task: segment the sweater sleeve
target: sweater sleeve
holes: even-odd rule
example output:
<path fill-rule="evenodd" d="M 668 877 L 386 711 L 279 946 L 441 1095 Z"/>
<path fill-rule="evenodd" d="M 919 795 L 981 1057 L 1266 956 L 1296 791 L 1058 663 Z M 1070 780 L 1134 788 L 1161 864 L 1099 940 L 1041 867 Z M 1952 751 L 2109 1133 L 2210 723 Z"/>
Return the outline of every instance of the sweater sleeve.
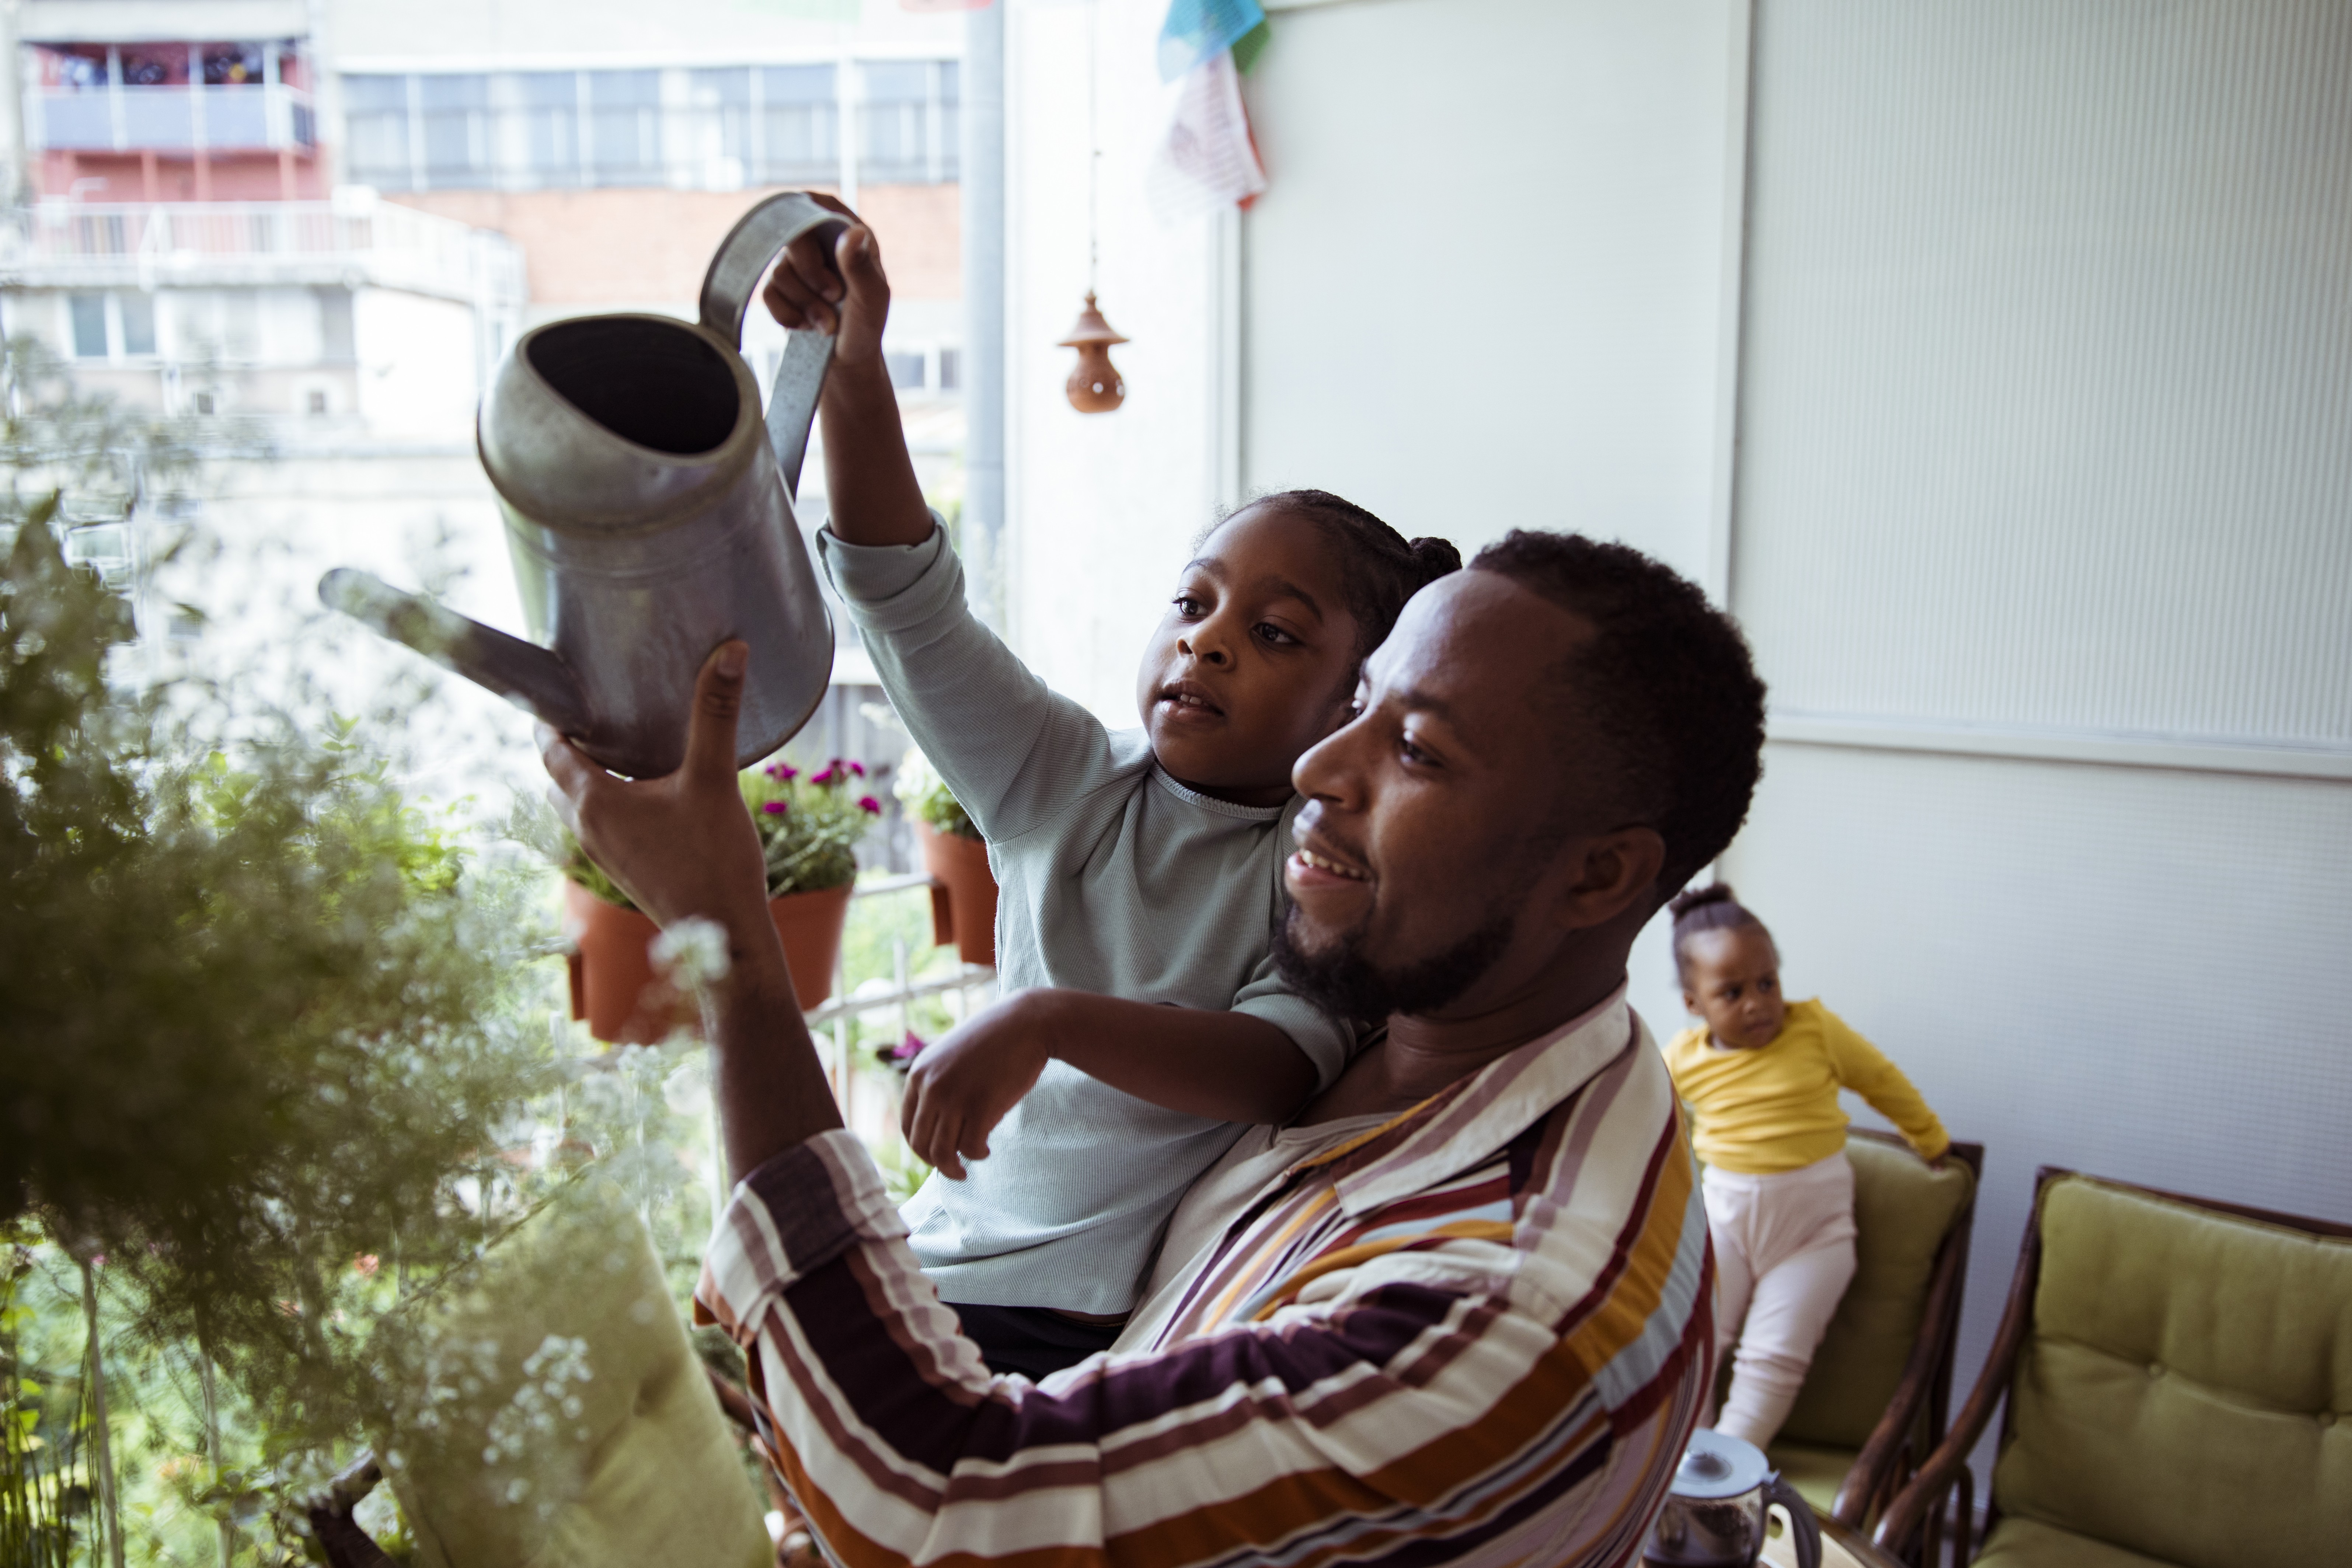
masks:
<path fill-rule="evenodd" d="M 1875 1047 L 1825 1007 L 1821 1013 L 1832 1068 L 1841 1085 L 1860 1094 L 1865 1101 L 1894 1123 L 1923 1158 L 1933 1160 L 1946 1152 L 1950 1141 L 1941 1123 L 1906 1076 Z"/>
<path fill-rule="evenodd" d="M 996 843 L 1028 832 L 1115 776 L 1115 760 L 1104 725 L 1076 701 L 1053 691 L 972 614 L 966 601 L 964 574 L 942 529 L 936 526 L 929 539 L 913 546 L 862 546 L 845 543 L 824 529 L 816 535 L 823 567 L 859 630 L 882 685 L 911 736 L 988 840 Z"/>

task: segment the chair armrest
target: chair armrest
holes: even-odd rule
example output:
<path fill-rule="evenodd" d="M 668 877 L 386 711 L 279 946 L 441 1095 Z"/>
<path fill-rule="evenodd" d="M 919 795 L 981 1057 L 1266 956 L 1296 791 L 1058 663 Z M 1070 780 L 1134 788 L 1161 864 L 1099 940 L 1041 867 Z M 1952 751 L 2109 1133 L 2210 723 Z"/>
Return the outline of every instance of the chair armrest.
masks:
<path fill-rule="evenodd" d="M 2039 1192 L 1995 1340 L 1975 1385 L 1945 1437 L 1887 1508 L 1874 1534 L 1874 1544 L 1900 1555 L 1906 1552 L 1928 1516 L 1952 1485 L 2008 1391 L 2018 1355 L 2032 1327 L 2032 1310 L 2040 1265 Z"/>
<path fill-rule="evenodd" d="M 1832 1517 L 1856 1530 L 1866 1528 L 1872 1504 L 1878 1500 L 1942 1368 L 1946 1351 L 1957 1326 L 1972 1215 L 1964 1214 L 1940 1246 L 1918 1332 L 1892 1400 L 1850 1468 L 1832 1503 Z"/>

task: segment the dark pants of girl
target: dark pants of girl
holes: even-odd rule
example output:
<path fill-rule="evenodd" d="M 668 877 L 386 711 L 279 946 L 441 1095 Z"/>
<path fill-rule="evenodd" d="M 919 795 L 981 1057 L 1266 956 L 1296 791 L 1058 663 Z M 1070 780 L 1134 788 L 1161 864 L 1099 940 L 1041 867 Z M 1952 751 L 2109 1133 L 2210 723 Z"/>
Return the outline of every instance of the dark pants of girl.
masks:
<path fill-rule="evenodd" d="M 1001 1374 L 1018 1373 L 1036 1381 L 1111 1347 L 1120 1334 L 1122 1324 L 1087 1324 L 1049 1309 L 955 1303 L 944 1303 L 960 1317 L 963 1334 L 976 1343 L 990 1372 Z"/>

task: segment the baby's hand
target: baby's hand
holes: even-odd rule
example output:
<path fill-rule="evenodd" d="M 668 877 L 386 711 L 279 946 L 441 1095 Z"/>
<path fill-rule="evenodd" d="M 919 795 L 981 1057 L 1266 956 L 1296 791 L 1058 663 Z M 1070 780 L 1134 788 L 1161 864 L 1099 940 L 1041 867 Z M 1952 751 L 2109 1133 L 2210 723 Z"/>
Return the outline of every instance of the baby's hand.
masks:
<path fill-rule="evenodd" d="M 835 360 L 845 366 L 877 361 L 889 303 L 889 289 L 875 235 L 836 197 L 812 192 L 812 200 L 852 220 L 828 250 L 822 235 L 804 235 L 786 248 L 761 292 L 772 316 L 787 328 L 835 333 Z"/>
<path fill-rule="evenodd" d="M 1037 1081 L 1049 1058 L 1042 1033 L 1024 1016 L 1023 997 L 1017 994 L 985 1010 L 921 1052 L 909 1071 L 900 1122 L 909 1148 L 953 1181 L 965 1177 L 964 1160 L 984 1158 L 989 1152 L 987 1134 Z"/>

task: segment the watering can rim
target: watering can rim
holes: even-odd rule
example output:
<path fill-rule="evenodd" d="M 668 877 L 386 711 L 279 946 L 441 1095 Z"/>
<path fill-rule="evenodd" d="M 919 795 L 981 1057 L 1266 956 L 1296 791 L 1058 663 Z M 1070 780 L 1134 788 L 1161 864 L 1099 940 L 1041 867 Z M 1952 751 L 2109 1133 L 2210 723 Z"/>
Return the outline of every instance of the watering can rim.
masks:
<path fill-rule="evenodd" d="M 500 499 L 525 522 L 562 534 L 603 539 L 646 535 L 672 528 L 706 510 L 708 487 L 732 484 L 769 441 L 757 380 L 737 346 L 701 323 L 649 312 L 620 311 L 564 318 L 535 326 L 520 334 L 509 347 L 478 408 L 475 444 L 483 469 Z M 725 440 L 703 452 L 681 455 L 636 443 L 593 418 L 549 383 L 528 355 L 529 343 L 551 328 L 611 321 L 646 321 L 675 329 L 698 338 L 719 353 L 738 389 L 737 417 Z M 527 387 L 562 417 L 621 448 L 629 458 L 677 472 L 702 469 L 699 482 L 685 492 L 613 510 L 553 516 L 545 497 L 518 497 L 501 473 L 488 430 L 489 414 L 507 380 L 520 373 Z"/>

